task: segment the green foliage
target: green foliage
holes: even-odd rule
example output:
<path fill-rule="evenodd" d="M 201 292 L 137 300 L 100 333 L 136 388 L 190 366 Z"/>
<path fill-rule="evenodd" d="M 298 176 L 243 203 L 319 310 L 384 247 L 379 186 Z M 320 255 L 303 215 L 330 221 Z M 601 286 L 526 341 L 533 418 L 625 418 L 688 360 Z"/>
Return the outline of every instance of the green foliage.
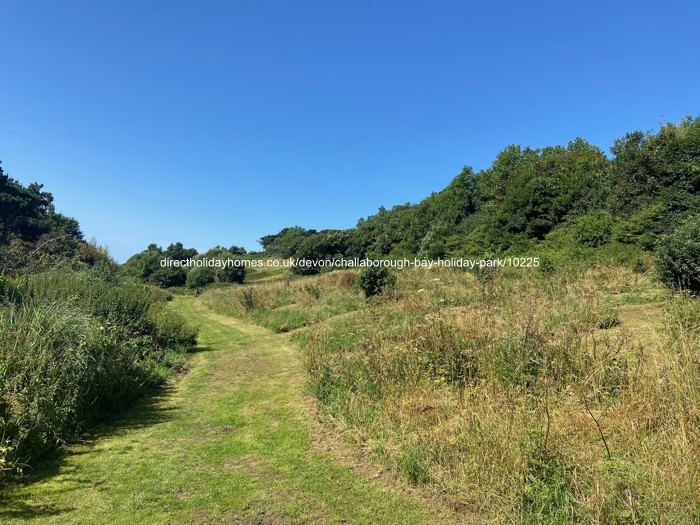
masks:
<path fill-rule="evenodd" d="M 10 302 L 14 302 L 18 297 L 18 292 L 16 287 L 12 281 L 5 276 L 0 273 L 0 307 L 5 303 Z"/>
<path fill-rule="evenodd" d="M 246 255 L 247 252 L 246 252 L 245 248 L 234 245 L 232 245 L 228 250 L 232 255 L 237 256 L 241 256 Z"/>
<path fill-rule="evenodd" d="M 185 286 L 191 289 L 198 289 L 213 283 L 242 283 L 245 277 L 245 267 L 239 264 L 229 263 L 228 260 L 237 261 L 246 251 L 242 248 L 233 245 L 229 250 L 218 245 L 200 256 L 194 248 L 184 248 L 182 243 L 178 242 L 170 245 L 164 250 L 155 244 L 149 245 L 146 250 L 131 257 L 122 267 L 123 273 L 145 283 L 150 283 L 163 288 L 172 288 Z M 203 262 L 195 263 L 204 259 L 220 261 L 206 266 Z M 164 262 L 179 261 L 179 265 L 168 265 Z M 189 261 L 189 265 L 183 264 Z"/>
<path fill-rule="evenodd" d="M 12 275 L 16 275 L 29 271 L 43 271 L 60 266 L 77 268 L 92 265 L 96 262 L 92 255 L 101 259 L 109 257 L 105 253 L 96 253 L 85 243 L 77 221 L 56 212 L 53 203 L 53 195 L 42 190 L 43 186 L 37 183 L 32 183 L 25 187 L 15 180 L 6 175 L 0 166 L 0 270 Z"/>
<path fill-rule="evenodd" d="M 423 452 L 418 450 L 409 450 L 397 458 L 398 467 L 408 478 L 411 482 L 417 485 L 427 484 L 430 480 L 430 477 L 428 472 L 426 463 L 423 457 Z"/>
<path fill-rule="evenodd" d="M 494 216 L 497 226 L 510 233 L 525 233 L 528 237 L 540 239 L 568 217 L 580 215 L 600 200 L 605 189 L 604 176 L 607 160 L 601 151 L 582 140 L 578 139 L 564 148 L 560 146 L 538 150 L 525 149 L 513 170 L 508 175 L 503 198 Z"/>
<path fill-rule="evenodd" d="M 185 266 L 163 266 L 162 261 L 170 260 L 183 262 L 193 258 L 197 255 L 197 250 L 193 248 L 185 248 L 181 242 L 177 242 L 170 245 L 164 250 L 155 244 L 151 244 L 143 251 L 133 256 L 122 266 L 122 270 L 125 274 L 145 283 L 151 283 L 162 288 L 185 286 L 188 272 Z"/>
<path fill-rule="evenodd" d="M 310 236 L 315 234 L 316 230 L 307 230 L 298 226 L 285 228 L 278 233 L 273 235 L 269 235 L 262 237 L 259 241 L 265 251 L 269 254 L 278 256 L 284 258 L 292 257 L 297 251 L 305 239 Z"/>
<path fill-rule="evenodd" d="M 238 297 L 241 304 L 247 313 L 257 308 L 258 302 L 256 297 L 256 293 L 253 287 L 247 286 L 241 289 Z"/>
<path fill-rule="evenodd" d="M 218 282 L 227 283 L 232 283 L 241 284 L 244 282 L 246 270 L 243 266 L 229 265 L 219 270 L 216 276 Z"/>
<path fill-rule="evenodd" d="M 611 150 L 615 156 L 611 168 L 614 187 L 609 204 L 614 211 L 621 213 L 634 213 L 641 209 L 643 205 L 652 205 L 656 202 L 662 202 L 671 214 L 684 213 L 697 209 L 700 186 L 700 176 L 697 169 L 697 160 L 700 153 L 700 120 L 688 117 L 677 125 L 666 123 L 657 134 L 634 132 L 617 141 Z"/>
<path fill-rule="evenodd" d="M 163 381 L 168 370 L 182 361 L 180 355 L 196 344 L 196 332 L 186 326 L 181 317 L 165 309 L 165 296 L 145 286 L 127 282 L 115 285 L 88 273 L 62 272 L 30 276 L 15 283 L 2 282 L 5 289 L 10 285 L 17 291 L 15 302 L 0 307 L 0 437 L 0 463 L 17 467 L 34 462 L 51 449 L 73 438 L 90 423 L 126 405 Z"/>
<path fill-rule="evenodd" d="M 195 267 L 189 271 L 187 275 L 186 286 L 192 289 L 202 288 L 216 281 L 216 274 L 214 268 L 204 267 Z"/>
<path fill-rule="evenodd" d="M 227 249 L 218 246 L 209 250 L 205 253 L 195 258 L 196 261 L 206 262 L 207 266 L 195 266 L 187 273 L 186 286 L 191 289 L 199 289 L 214 283 L 233 283 L 242 284 L 245 277 L 245 267 L 235 262 L 240 259 Z"/>
<path fill-rule="evenodd" d="M 311 236 L 310 236 L 303 241 L 296 252 L 296 258 L 302 261 L 310 262 L 340 259 L 347 250 L 349 233 L 336 230 L 327 230 Z M 299 264 L 291 268 L 291 273 L 298 275 L 311 275 L 319 273 L 323 267 L 312 264 Z"/>
<path fill-rule="evenodd" d="M 134 255 L 127 260 L 122 267 L 125 275 L 132 277 L 142 282 L 147 282 L 153 273 L 160 268 L 160 260 L 164 257 L 162 248 L 153 243 L 148 246 L 144 251 Z"/>
<path fill-rule="evenodd" d="M 688 219 L 671 234 L 661 240 L 656 252 L 656 262 L 660 278 L 668 286 L 682 290 L 686 290 L 696 293 L 700 292 L 700 216 L 695 216 Z"/>
<path fill-rule="evenodd" d="M 663 236 L 664 232 L 670 231 L 670 227 L 669 220 L 670 216 L 664 203 L 659 202 L 644 207 L 629 217 L 622 220 L 617 226 L 614 234 L 619 241 L 626 244 L 636 244 L 647 250 L 651 250 L 655 247 L 656 240 Z"/>
<path fill-rule="evenodd" d="M 53 210 L 52 205 L 53 198 L 51 194 L 40 190 L 44 187 L 37 183 L 33 183 L 26 187 L 22 186 L 19 182 L 4 174 L 0 165 L 0 245 L 7 244 L 11 234 L 15 234 L 24 239 L 30 240 L 38 238 L 41 234 L 46 232 L 43 223 L 49 212 Z"/>
<path fill-rule="evenodd" d="M 544 450 L 535 449 L 529 458 L 523 486 L 523 523 L 542 524 L 565 524 L 577 522 L 577 503 L 575 495 L 575 488 L 571 473 L 564 463 L 561 458 Z"/>
<path fill-rule="evenodd" d="M 582 245 L 588 247 L 595 248 L 607 243 L 611 240 L 613 229 L 614 221 L 612 217 L 608 212 L 602 211 L 595 211 L 582 216 L 575 220 L 574 225 L 574 235 L 577 242 Z"/>
<path fill-rule="evenodd" d="M 184 268 L 168 267 L 159 267 L 151 274 L 148 280 L 151 283 L 162 288 L 167 288 L 181 286 L 186 282 L 187 277 L 187 273 Z"/>
<path fill-rule="evenodd" d="M 612 148 L 613 158 L 609 160 L 600 149 L 579 138 L 566 145 L 533 149 L 512 144 L 500 152 L 490 168 L 476 173 L 467 167 L 443 190 L 433 194 L 417 204 L 406 203 L 389 209 L 381 207 L 376 214 L 359 220 L 355 227 L 346 231 L 341 243 L 329 243 L 328 233 L 294 227 L 260 240 L 269 253 L 287 257 L 318 257 L 415 256 L 428 259 L 456 255 L 470 256 L 488 251 L 518 255 L 533 255 L 530 251 L 550 236 L 564 230 L 563 244 L 548 243 L 548 251 L 565 253 L 560 259 L 576 260 L 576 249 L 581 248 L 589 263 L 597 258 L 589 250 L 603 251 L 616 242 L 652 251 L 658 239 L 674 230 L 675 226 L 687 216 L 700 213 L 700 175 L 696 167 L 700 161 L 700 120 L 688 117 L 678 125 L 664 124 L 656 134 L 633 132 L 616 141 Z M 296 270 L 301 274 L 316 273 L 318 268 Z"/>
<path fill-rule="evenodd" d="M 359 286 L 368 298 L 380 294 L 386 289 L 392 286 L 395 282 L 395 278 L 387 267 L 381 266 L 372 266 L 367 268 L 366 268 L 359 274 L 358 281 Z"/>

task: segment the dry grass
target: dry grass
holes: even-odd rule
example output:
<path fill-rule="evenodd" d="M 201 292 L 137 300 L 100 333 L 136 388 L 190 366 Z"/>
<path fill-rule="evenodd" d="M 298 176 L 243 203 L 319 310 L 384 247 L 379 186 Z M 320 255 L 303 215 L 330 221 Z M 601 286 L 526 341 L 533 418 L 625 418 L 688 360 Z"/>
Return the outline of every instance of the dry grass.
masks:
<path fill-rule="evenodd" d="M 285 332 L 313 324 L 333 316 L 357 309 L 362 305 L 361 294 L 355 285 L 356 273 L 350 271 L 325 274 L 312 279 L 288 279 L 265 282 L 253 285 L 237 286 L 209 290 L 203 296 L 203 301 L 214 311 L 222 314 L 250 319 L 277 332 Z"/>
<path fill-rule="evenodd" d="M 603 267 L 576 273 L 543 274 L 524 270 L 502 271 L 482 288 L 472 274 L 457 271 L 412 269 L 398 272 L 396 286 L 379 297 L 363 303 L 355 290 L 353 272 L 336 272 L 317 277 L 252 287 L 258 303 L 252 313 L 235 305 L 237 291 L 217 291 L 221 296 L 207 300 L 220 311 L 225 299 L 234 315 L 245 315 L 265 324 L 272 318 L 271 310 L 292 312 L 310 326 L 293 337 L 304 348 L 311 389 L 338 429 L 355 437 L 357 443 L 419 486 L 427 484 L 448 496 L 457 508 L 488 513 L 495 523 L 694 523 L 700 519 L 700 351 L 700 307 L 694 299 L 670 296 L 648 276 L 620 267 Z M 353 294 L 352 306 L 341 302 Z M 319 302 L 323 302 L 324 315 L 319 315 Z M 321 299 L 312 297 L 317 288 Z"/>

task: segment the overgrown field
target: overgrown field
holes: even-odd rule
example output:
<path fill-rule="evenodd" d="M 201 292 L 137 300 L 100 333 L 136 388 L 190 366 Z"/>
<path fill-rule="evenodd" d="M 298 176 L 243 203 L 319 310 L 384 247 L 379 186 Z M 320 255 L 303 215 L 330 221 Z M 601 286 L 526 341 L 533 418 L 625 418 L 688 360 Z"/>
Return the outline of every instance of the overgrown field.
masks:
<path fill-rule="evenodd" d="M 0 278 L 0 479 L 33 464 L 53 448 L 74 438 L 91 423 L 125 406 L 162 382 L 172 370 L 184 362 L 184 352 L 196 344 L 196 332 L 187 326 L 179 315 L 165 308 L 167 294 L 144 285 L 126 282 L 109 284 L 96 273 L 87 271 L 38 274 L 14 280 Z"/>
<path fill-rule="evenodd" d="M 359 290 L 355 287 L 356 273 L 351 271 L 329 273 L 310 279 L 290 279 L 259 283 L 252 286 L 233 287 L 210 289 L 201 298 L 211 308 L 220 313 L 228 315 L 248 318 L 277 332 L 285 332 L 314 324 L 334 316 L 359 309 L 365 303 Z"/>
<path fill-rule="evenodd" d="M 303 327 L 291 336 L 304 350 L 310 388 L 335 425 L 380 460 L 416 483 L 437 486 L 455 507 L 489 514 L 496 523 L 698 523 L 700 516 L 700 302 L 662 289 L 650 275 L 622 267 L 600 267 L 583 271 L 504 270 L 479 281 L 473 274 L 452 270 L 405 270 L 396 272 L 396 284 L 379 296 L 366 301 L 356 285 L 356 273 L 346 271 L 282 282 L 213 290 L 204 294 L 205 303 L 218 312 L 252 319 L 263 325 L 282 331 Z"/>

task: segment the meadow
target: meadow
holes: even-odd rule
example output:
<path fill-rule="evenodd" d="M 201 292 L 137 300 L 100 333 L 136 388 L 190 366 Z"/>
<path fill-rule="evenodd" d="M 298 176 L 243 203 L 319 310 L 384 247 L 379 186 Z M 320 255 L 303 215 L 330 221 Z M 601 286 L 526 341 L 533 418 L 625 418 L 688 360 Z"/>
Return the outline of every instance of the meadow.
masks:
<path fill-rule="evenodd" d="M 438 490 L 454 510 L 482 515 L 495 523 L 694 523 L 700 520 L 700 359 L 700 305 L 693 297 L 666 289 L 641 265 L 631 267 L 601 264 L 588 268 L 501 269 L 486 278 L 471 272 L 446 269 L 405 269 L 394 273 L 396 281 L 381 294 L 366 300 L 358 286 L 358 272 L 347 270 L 205 291 L 201 299 L 212 311 L 252 321 L 279 332 L 291 332 L 291 339 L 302 349 L 309 388 L 321 406 L 327 423 L 373 459 L 418 486 Z"/>
<path fill-rule="evenodd" d="M 0 453 L 0 484 L 10 478 L 38 488 L 25 492 L 12 482 L 13 507 L 3 515 L 25 518 L 21 498 L 36 502 L 28 514 L 37 521 L 50 501 L 63 509 L 54 523 L 92 522 L 101 511 L 72 501 L 62 488 L 67 477 L 39 474 L 61 469 L 61 454 L 53 461 L 48 458 L 57 449 L 120 495 L 109 504 L 124 523 L 139 522 L 140 497 L 161 523 L 201 521 L 198 512 L 224 517 L 229 498 L 215 481 L 201 483 L 201 492 L 214 503 L 207 506 L 188 499 L 184 474 L 176 493 L 184 499 L 176 519 L 168 510 L 180 506 L 160 490 L 171 467 L 198 451 L 199 466 L 230 482 L 222 450 L 189 435 L 210 418 L 249 416 L 250 434 L 226 437 L 230 456 L 244 461 L 249 444 L 267 433 L 277 391 L 292 395 L 296 409 L 287 429 L 303 437 L 266 455 L 290 476 L 257 476 L 279 485 L 305 471 L 295 459 L 311 454 L 312 429 L 299 383 L 304 376 L 327 424 L 365 456 L 412 484 L 421 496 L 437 494 L 459 518 L 498 523 L 700 523 L 700 358 L 700 177 L 700 119 L 689 117 L 676 124 L 663 123 L 657 133 L 634 131 L 614 141 L 609 155 L 579 137 L 565 145 L 536 148 L 508 145 L 486 170 L 463 169 L 445 188 L 416 203 L 383 208 L 344 230 L 315 230 L 293 225 L 259 239 L 263 252 L 249 252 L 237 245 L 213 247 L 202 253 L 177 241 L 165 247 L 152 243 L 120 265 L 95 241 L 86 242 L 76 220 L 55 211 L 53 196 L 37 184 L 24 185 L 0 171 Z M 109 442 L 125 448 L 126 457 L 75 457 L 87 433 L 119 414 L 128 420 L 148 405 L 136 403 L 167 382 L 176 385 L 178 394 L 163 402 L 181 412 L 170 420 L 175 433 L 144 435 L 147 448 L 178 452 L 147 461 L 120 439 Z M 422 268 L 326 271 L 320 264 L 245 268 L 241 260 L 434 260 L 466 256 L 539 259 L 537 268 Z M 292 508 L 305 497 L 293 494 L 280 514 L 291 523 L 330 522 L 354 506 L 346 499 L 342 513 L 325 512 L 346 491 L 326 476 L 333 458 L 324 458 L 308 481 L 328 489 L 314 508 Z M 364 476 L 368 512 L 353 521 L 366 524 L 393 512 L 381 505 L 383 488 Z M 237 502 L 268 513 L 271 486 L 251 483 L 252 500 Z M 142 475 L 110 476 L 116 464 L 121 471 L 152 465 L 145 492 L 130 496 Z M 237 405 L 247 388 L 269 386 L 259 407 Z M 204 328 L 199 360 L 185 356 L 197 343 L 197 332 L 185 319 Z M 191 397 L 208 394 L 227 398 L 218 409 Z M 243 384 L 237 371 L 262 364 Z M 186 379 L 192 365 L 202 382 Z M 296 355 L 288 344 L 291 339 L 302 351 Z"/>

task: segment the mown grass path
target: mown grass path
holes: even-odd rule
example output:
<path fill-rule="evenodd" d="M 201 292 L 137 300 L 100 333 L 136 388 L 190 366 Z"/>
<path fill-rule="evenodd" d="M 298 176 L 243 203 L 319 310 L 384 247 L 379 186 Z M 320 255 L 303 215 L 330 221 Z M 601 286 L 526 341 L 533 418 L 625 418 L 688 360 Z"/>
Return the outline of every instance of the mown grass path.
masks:
<path fill-rule="evenodd" d="M 298 352 L 284 337 L 238 320 L 213 314 L 194 298 L 178 298 L 173 305 L 200 329 L 200 349 L 190 360 L 191 372 L 161 394 L 133 408 L 87 443 L 73 446 L 46 467 L 30 474 L 25 482 L 0 496 L 0 524 L 185 524 L 390 523 L 439 523 L 447 517 L 438 507 L 416 499 L 403 491 L 371 481 L 359 470 L 340 460 L 332 447 L 317 447 L 317 435 L 304 393 L 304 379 Z"/>

